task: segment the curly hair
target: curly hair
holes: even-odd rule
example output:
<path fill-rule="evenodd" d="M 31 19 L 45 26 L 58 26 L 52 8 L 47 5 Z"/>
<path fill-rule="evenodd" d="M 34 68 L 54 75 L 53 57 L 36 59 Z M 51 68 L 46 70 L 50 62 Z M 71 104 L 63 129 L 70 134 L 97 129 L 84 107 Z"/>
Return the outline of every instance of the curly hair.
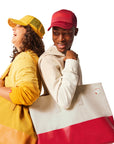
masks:
<path fill-rule="evenodd" d="M 28 24 L 27 26 L 23 26 L 26 30 L 26 32 L 23 38 L 22 45 L 20 48 L 21 50 L 19 53 L 17 49 L 14 45 L 13 48 L 12 57 L 11 55 L 12 60 L 10 61 L 13 61 L 18 54 L 25 51 L 29 49 L 35 52 L 38 56 L 39 58 L 41 54 L 45 51 L 44 46 L 44 44 L 42 40 L 34 31 Z"/>

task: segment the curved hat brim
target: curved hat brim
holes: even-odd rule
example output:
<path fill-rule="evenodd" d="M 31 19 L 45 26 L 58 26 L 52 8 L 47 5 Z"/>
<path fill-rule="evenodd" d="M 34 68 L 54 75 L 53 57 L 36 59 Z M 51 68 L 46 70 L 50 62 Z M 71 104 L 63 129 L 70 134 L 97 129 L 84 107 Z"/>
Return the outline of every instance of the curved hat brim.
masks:
<path fill-rule="evenodd" d="M 17 25 L 21 25 L 25 26 L 27 25 L 22 22 L 22 21 L 10 18 L 9 17 L 8 22 L 9 26 L 14 27 Z"/>

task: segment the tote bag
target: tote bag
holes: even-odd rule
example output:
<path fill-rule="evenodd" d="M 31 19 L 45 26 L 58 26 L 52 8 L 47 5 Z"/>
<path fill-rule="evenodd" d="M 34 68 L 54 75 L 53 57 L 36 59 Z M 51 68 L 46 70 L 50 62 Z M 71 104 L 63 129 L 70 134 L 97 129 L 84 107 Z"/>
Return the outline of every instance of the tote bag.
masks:
<path fill-rule="evenodd" d="M 72 102 L 72 104 L 70 108 L 66 110 L 60 108 L 54 100 L 51 95 L 43 96 L 40 97 L 30 108 L 30 112 L 35 128 L 38 138 L 38 144 L 91 144 L 108 144 L 114 142 L 114 122 L 111 110 L 108 103 L 101 83 L 96 83 L 94 84 L 82 85 L 77 87 L 76 93 Z"/>

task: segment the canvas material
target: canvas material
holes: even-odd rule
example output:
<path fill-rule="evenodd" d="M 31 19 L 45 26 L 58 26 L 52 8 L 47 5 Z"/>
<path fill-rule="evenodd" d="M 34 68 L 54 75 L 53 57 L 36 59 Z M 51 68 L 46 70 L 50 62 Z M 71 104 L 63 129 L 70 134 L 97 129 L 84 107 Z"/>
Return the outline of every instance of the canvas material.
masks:
<path fill-rule="evenodd" d="M 59 129 L 66 127 L 70 125 L 76 124 L 90 120 L 102 117 L 108 117 L 112 116 L 112 113 L 107 100 L 101 83 L 94 83 L 96 84 L 91 84 L 78 86 L 70 109 L 64 110 L 59 107 L 50 95 L 45 96 L 41 96 L 30 108 L 30 112 L 37 134 L 41 134 L 47 132 Z M 48 125 L 47 123 L 48 121 Z"/>
<path fill-rule="evenodd" d="M 73 125 L 63 128 L 59 129 L 44 133 L 40 134 L 38 134 L 38 144 L 111 144 L 111 142 L 114 142 L 114 128 L 113 130 L 114 124 L 113 118 L 112 116 L 110 117 L 104 117 L 98 118 L 84 122 Z"/>

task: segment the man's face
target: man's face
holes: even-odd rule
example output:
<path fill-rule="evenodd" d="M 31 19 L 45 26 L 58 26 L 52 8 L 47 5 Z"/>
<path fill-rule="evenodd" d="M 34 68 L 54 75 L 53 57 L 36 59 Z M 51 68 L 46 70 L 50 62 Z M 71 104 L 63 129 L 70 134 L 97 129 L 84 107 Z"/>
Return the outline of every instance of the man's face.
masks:
<path fill-rule="evenodd" d="M 52 36 L 54 44 L 57 48 L 59 52 L 66 53 L 67 50 L 70 50 L 74 37 L 77 33 L 78 31 L 78 29 L 74 28 L 74 27 L 68 30 L 58 27 L 53 27 L 52 32 Z"/>

